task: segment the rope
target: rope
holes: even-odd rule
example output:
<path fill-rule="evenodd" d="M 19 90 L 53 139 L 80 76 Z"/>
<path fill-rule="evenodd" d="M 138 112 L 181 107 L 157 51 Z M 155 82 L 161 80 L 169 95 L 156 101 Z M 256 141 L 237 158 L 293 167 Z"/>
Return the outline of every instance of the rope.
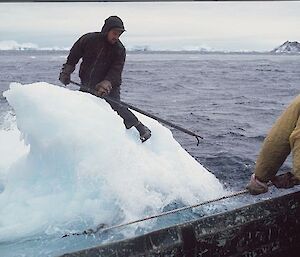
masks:
<path fill-rule="evenodd" d="M 211 203 L 226 199 L 245 194 L 249 192 L 248 189 L 244 189 L 246 190 L 243 190 L 231 193 L 214 199 L 205 201 L 197 204 L 183 207 L 158 214 L 146 217 L 133 221 L 121 224 L 108 227 L 105 227 L 105 224 L 101 224 L 99 225 L 94 229 L 89 229 L 79 233 L 74 233 L 66 234 L 61 238 L 67 237 L 73 235 L 89 235 L 94 234 L 100 231 L 103 232 L 114 229 L 123 227 L 152 219 L 164 216 L 186 210 L 205 205 Z"/>

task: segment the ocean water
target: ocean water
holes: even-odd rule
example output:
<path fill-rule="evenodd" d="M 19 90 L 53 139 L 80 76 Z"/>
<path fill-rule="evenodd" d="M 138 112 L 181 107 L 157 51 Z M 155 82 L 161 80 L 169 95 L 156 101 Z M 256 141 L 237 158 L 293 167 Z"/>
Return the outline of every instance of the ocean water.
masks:
<path fill-rule="evenodd" d="M 287 105 L 299 92 L 300 73 L 299 75 L 300 55 L 236 54 L 206 54 L 186 52 L 128 52 L 123 75 L 122 100 L 169 121 L 193 131 L 204 137 L 198 147 L 196 139 L 179 131 L 171 129 L 174 137 L 187 152 L 219 179 L 225 190 L 236 191 L 244 189 L 253 170 L 255 160 L 264 137 L 273 123 Z M 235 199 L 220 206 L 210 205 L 204 213 L 200 210 L 193 212 L 179 213 L 170 218 L 165 217 L 148 227 L 140 227 L 126 233 L 117 231 L 91 238 L 72 237 L 62 240 L 60 236 L 67 231 L 62 227 L 49 222 L 44 230 L 40 229 L 27 235 L 22 230 L 26 230 L 26 226 L 22 227 L 16 226 L 15 236 L 12 234 L 0 242 L 0 256 L 56 256 L 66 252 L 120 239 L 126 236 L 133 236 L 166 226 L 197 218 L 212 212 L 220 211 L 263 199 L 286 193 L 284 190 L 271 190 L 270 194 L 250 199 Z M 43 82 L 59 85 L 58 76 L 61 65 L 65 62 L 68 52 L 60 51 L 0 51 L 0 65 L 2 73 L 0 77 L 0 139 L 10 143 L 5 150 L 12 152 L 15 148 L 15 154 L 8 156 L 0 162 L 0 169 L 10 164 L 27 149 L 19 144 L 14 111 L 2 93 L 8 89 L 11 82 L 18 82 L 24 84 Z M 163 210 L 179 207 L 184 203 L 174 202 L 164 206 Z M 77 220 L 82 230 L 91 225 L 88 220 Z M 290 157 L 283 166 L 282 171 L 288 170 L 292 167 Z M 69 224 L 69 232 L 79 231 L 75 224 Z M 23 219 L 34 226 L 36 222 L 30 220 L 30 216 Z M 78 81 L 78 68 L 71 79 Z M 0 184 L 0 193 L 4 190 L 4 186 Z M 76 86 L 70 85 L 70 89 L 77 90 Z M 0 226 L 7 221 L 0 221 Z"/>

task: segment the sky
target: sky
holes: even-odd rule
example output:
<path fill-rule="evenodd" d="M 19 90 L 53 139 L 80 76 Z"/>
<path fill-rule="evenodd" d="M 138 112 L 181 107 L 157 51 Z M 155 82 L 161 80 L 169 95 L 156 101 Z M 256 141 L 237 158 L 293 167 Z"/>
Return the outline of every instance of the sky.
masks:
<path fill-rule="evenodd" d="M 183 49 L 187 50 L 203 48 L 211 50 L 240 51 L 269 51 L 282 44 L 287 40 L 300 42 L 300 1 L 257 1 L 251 2 L 235 1 L 231 2 L 209 1 L 207 2 L 128 2 L 50 3 L 0 3 L 0 42 L 10 40 L 16 41 L 21 44 L 32 43 L 42 47 L 49 47 L 70 48 L 79 37 L 87 32 L 100 31 L 106 17 L 117 14 L 124 22 L 126 31 L 120 39 L 127 48 L 143 47 L 147 46 L 151 49 Z"/>

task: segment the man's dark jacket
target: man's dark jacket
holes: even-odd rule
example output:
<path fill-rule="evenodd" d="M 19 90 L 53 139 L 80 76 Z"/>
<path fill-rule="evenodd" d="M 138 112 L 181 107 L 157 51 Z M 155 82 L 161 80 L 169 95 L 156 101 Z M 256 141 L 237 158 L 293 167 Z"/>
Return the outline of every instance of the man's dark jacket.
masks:
<path fill-rule="evenodd" d="M 82 84 L 87 87 L 94 89 L 96 84 L 104 80 L 109 80 L 112 84 L 113 88 L 120 87 L 122 80 L 121 76 L 126 56 L 126 50 L 119 39 L 115 44 L 110 44 L 107 40 L 107 33 L 113 28 L 124 28 L 122 21 L 117 16 L 112 16 L 106 20 L 101 32 L 94 32 L 88 33 L 80 37 L 74 44 L 71 49 L 66 63 L 74 67 L 82 57 L 82 62 L 80 66 L 79 75 Z"/>

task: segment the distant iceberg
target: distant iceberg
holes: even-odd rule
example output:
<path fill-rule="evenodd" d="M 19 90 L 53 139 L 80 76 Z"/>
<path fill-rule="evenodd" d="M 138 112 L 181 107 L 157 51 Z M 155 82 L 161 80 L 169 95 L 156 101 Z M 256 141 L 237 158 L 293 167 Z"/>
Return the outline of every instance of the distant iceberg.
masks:
<path fill-rule="evenodd" d="M 126 47 L 127 51 L 151 51 L 152 49 L 147 45 L 136 45 L 132 46 Z"/>
<path fill-rule="evenodd" d="M 206 54 L 206 53 L 225 54 L 252 54 L 281 53 L 285 52 L 294 53 L 299 53 L 299 42 L 291 42 L 287 41 L 281 46 L 271 51 L 264 51 L 246 50 L 240 49 L 236 50 L 232 50 L 216 49 L 211 47 L 204 44 L 189 44 L 178 46 L 171 45 L 167 46 L 154 45 L 140 44 L 126 44 L 123 42 L 128 52 L 196 52 Z M 56 47 L 58 46 L 41 47 L 34 43 L 19 43 L 13 40 L 7 40 L 5 41 L 0 41 L 0 51 L 10 50 L 33 51 L 69 51 L 71 47 Z"/>
<path fill-rule="evenodd" d="M 175 52 L 188 51 L 207 52 L 215 52 L 215 50 L 211 48 L 206 46 L 202 46 L 190 45 L 178 47 L 159 47 L 157 46 L 155 47 L 147 45 L 134 45 L 132 46 L 126 46 L 127 51 L 144 51 L 142 52 L 149 51 L 164 51 Z"/>
<path fill-rule="evenodd" d="M 216 52 L 218 51 L 207 46 L 201 45 L 190 45 L 178 47 L 162 47 L 156 46 L 156 47 L 148 45 L 126 45 L 127 52 L 128 51 L 136 52 L 157 51 L 171 51 L 175 52 L 186 51 L 209 52 Z M 7 40 L 5 41 L 0 41 L 0 51 L 3 50 L 3 51 L 8 50 L 23 50 L 21 51 L 29 50 L 33 50 L 40 51 L 38 50 L 51 51 L 66 51 L 70 50 L 70 47 L 56 47 L 58 46 L 41 47 L 36 44 L 32 43 L 19 43 L 14 40 Z M 220 51 L 218 52 L 222 52 L 224 51 Z"/>
<path fill-rule="evenodd" d="M 283 44 L 276 48 L 271 51 L 273 53 L 287 53 L 296 54 L 300 54 L 300 43 L 296 41 L 287 41 L 283 43 Z"/>
<path fill-rule="evenodd" d="M 8 41 L 0 41 L 0 50 L 34 50 L 38 49 L 38 46 L 36 44 L 30 43 L 20 43 L 22 44 L 15 42 L 17 41 L 10 40 L 6 40 Z"/>
<path fill-rule="evenodd" d="M 0 50 L 4 51 L 13 50 L 19 50 L 23 51 L 28 50 L 43 50 L 52 51 L 69 50 L 70 48 L 52 47 L 40 47 L 36 44 L 32 43 L 19 43 L 13 40 L 7 40 L 3 41 L 0 41 Z"/>

